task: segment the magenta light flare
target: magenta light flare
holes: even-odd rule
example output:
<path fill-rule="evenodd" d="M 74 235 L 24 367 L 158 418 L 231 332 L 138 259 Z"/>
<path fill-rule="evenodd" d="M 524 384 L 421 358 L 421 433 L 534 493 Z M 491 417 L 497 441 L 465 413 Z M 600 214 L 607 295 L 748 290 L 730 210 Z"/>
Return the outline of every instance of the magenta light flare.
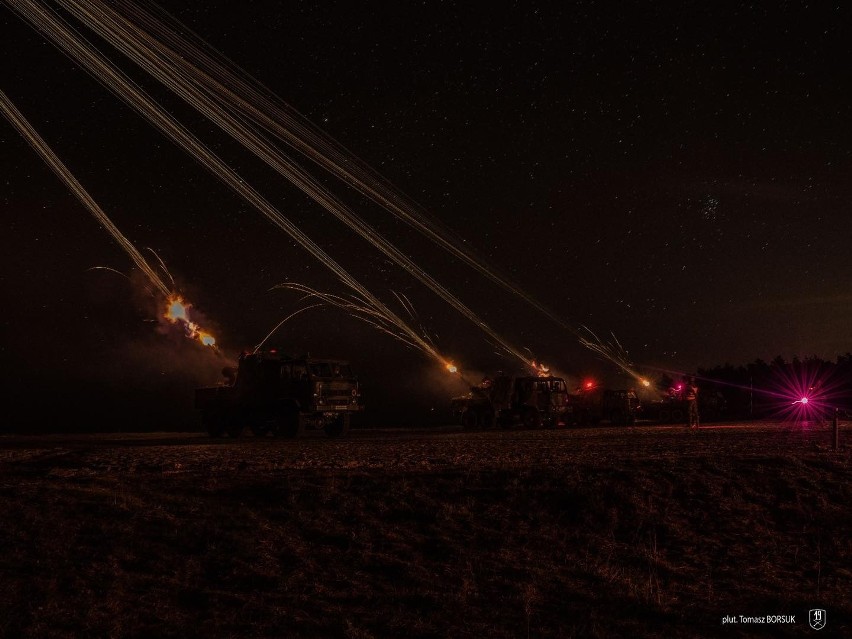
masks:
<path fill-rule="evenodd" d="M 803 422 L 820 421 L 826 419 L 842 399 L 842 380 L 832 379 L 828 371 L 807 361 L 779 372 L 775 388 L 768 394 L 770 398 L 775 398 L 775 412 L 781 419 Z"/>

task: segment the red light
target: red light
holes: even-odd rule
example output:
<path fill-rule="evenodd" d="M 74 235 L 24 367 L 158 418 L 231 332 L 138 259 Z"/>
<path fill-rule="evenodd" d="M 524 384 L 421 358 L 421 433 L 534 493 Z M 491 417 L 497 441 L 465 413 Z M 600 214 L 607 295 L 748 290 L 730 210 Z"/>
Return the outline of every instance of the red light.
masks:
<path fill-rule="evenodd" d="M 589 381 L 585 383 L 585 388 L 590 389 L 594 386 L 594 383 L 590 381 Z"/>
<path fill-rule="evenodd" d="M 273 354 L 277 353 L 277 349 L 272 349 L 268 352 L 272 354 Z"/>
<path fill-rule="evenodd" d="M 802 399 L 800 400 L 802 404 L 807 404 L 808 402 L 808 398 L 806 397 L 802 397 Z"/>

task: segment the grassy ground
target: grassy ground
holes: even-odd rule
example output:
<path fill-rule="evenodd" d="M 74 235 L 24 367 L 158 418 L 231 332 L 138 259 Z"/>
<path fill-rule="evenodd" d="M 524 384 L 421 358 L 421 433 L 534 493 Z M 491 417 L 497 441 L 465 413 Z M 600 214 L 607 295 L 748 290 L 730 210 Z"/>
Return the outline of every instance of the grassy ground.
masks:
<path fill-rule="evenodd" d="M 606 637 L 809 636 L 807 610 L 825 608 L 830 622 L 819 636 L 852 636 L 852 493 L 849 449 L 831 451 L 826 427 L 761 426 L 688 430 L 671 428 L 591 429 L 585 431 L 362 436 L 349 440 L 208 442 L 196 437 L 0 438 L 0 635 L 8 637 Z M 796 625 L 721 625 L 724 615 L 762 616 L 771 614 L 796 615 Z"/>

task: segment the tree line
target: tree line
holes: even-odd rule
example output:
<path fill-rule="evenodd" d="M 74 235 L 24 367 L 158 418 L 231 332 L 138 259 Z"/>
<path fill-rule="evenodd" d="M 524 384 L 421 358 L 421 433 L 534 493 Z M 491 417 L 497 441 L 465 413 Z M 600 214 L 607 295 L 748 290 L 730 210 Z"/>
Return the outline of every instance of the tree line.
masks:
<path fill-rule="evenodd" d="M 747 364 L 737 366 L 727 363 L 707 368 L 698 368 L 696 376 L 702 395 L 719 397 L 725 405 L 724 416 L 733 419 L 770 418 L 785 413 L 803 412 L 805 408 L 813 415 L 827 416 L 837 409 L 846 415 L 852 413 L 852 353 L 848 352 L 832 361 L 813 356 L 802 359 L 794 357 L 789 362 L 779 355 L 769 362 L 759 359 Z M 659 383 L 663 390 L 671 386 L 673 380 L 665 378 Z"/>

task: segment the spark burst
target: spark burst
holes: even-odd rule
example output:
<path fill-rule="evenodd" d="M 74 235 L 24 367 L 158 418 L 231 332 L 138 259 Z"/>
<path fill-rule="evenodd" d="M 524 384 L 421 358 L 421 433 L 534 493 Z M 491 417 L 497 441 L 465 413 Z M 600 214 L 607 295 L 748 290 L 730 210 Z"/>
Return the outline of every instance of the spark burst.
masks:
<path fill-rule="evenodd" d="M 182 297 L 173 293 L 167 298 L 167 307 L 163 317 L 171 323 L 182 327 L 185 335 L 190 339 L 197 340 L 204 346 L 215 347 L 216 341 L 213 335 L 206 331 L 202 330 L 199 324 L 191 319 L 191 311 L 192 305 L 184 301 Z"/>
<path fill-rule="evenodd" d="M 644 386 L 648 386 L 651 384 L 647 380 L 640 376 L 636 369 L 635 364 L 629 359 L 628 354 L 614 334 L 610 333 L 612 339 L 605 342 L 586 326 L 581 326 L 581 333 L 578 338 L 581 345 L 597 353 L 617 366 Z"/>
<path fill-rule="evenodd" d="M 50 147 L 3 92 L 0 90 L 0 111 L 62 182 L 66 185 L 123 250 L 159 293 L 166 298 L 168 307 L 164 317 L 173 323 L 182 325 L 187 336 L 198 341 L 205 346 L 214 346 L 216 341 L 210 333 L 203 331 L 199 325 L 190 319 L 189 312 L 191 305 L 184 302 L 182 298 L 171 290 L 134 245 L 118 228 Z M 148 249 L 155 257 L 173 285 L 174 280 L 163 262 L 153 249 Z M 94 269 L 102 269 L 128 277 L 119 271 L 108 267 L 94 267 Z"/>
<path fill-rule="evenodd" d="M 384 305 L 377 306 L 355 294 L 347 297 L 320 291 L 304 284 L 293 282 L 284 282 L 272 288 L 292 290 L 303 294 L 300 303 L 313 298 L 320 302 L 300 309 L 285 318 L 268 334 L 257 348 L 261 347 L 286 321 L 309 308 L 326 305 L 341 309 L 352 317 L 369 325 L 403 343 L 419 350 L 439 362 L 444 369 L 452 374 L 460 374 L 457 366 L 447 358 L 441 355 L 428 331 L 421 325 L 417 339 L 411 339 L 412 329 L 394 313 L 388 311 Z M 403 295 L 393 292 L 403 307 L 412 319 L 417 319 L 417 314 L 411 301 Z"/>
<path fill-rule="evenodd" d="M 530 362 L 530 368 L 534 374 L 540 377 L 545 377 L 549 376 L 551 371 L 550 367 L 544 364 L 533 359 Z"/>

